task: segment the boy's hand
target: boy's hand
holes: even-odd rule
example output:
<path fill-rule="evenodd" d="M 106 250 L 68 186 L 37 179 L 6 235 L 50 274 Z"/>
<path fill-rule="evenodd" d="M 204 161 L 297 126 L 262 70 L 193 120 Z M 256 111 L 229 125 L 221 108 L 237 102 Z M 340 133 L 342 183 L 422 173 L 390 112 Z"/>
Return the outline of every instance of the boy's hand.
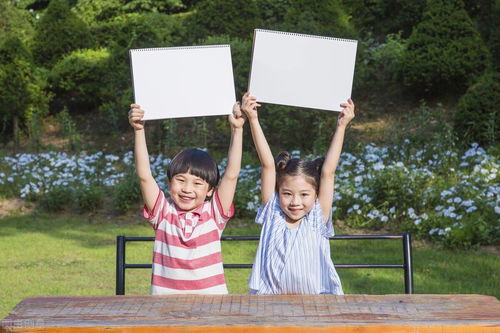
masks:
<path fill-rule="evenodd" d="M 232 113 L 233 114 L 229 115 L 228 119 L 232 128 L 242 128 L 245 122 L 246 118 L 246 117 L 241 111 L 240 105 L 238 101 L 237 103 L 234 104 Z"/>
<path fill-rule="evenodd" d="M 144 112 L 140 107 L 139 105 L 135 104 L 131 104 L 131 109 L 128 114 L 129 121 L 130 125 L 135 129 L 133 130 L 140 130 L 144 129 L 144 125 L 145 121 L 142 120 L 143 116 L 144 116 Z"/>
<path fill-rule="evenodd" d="M 338 119 L 337 126 L 344 127 L 346 127 L 351 120 L 355 117 L 355 113 L 354 112 L 355 106 L 352 100 L 352 99 L 349 98 L 347 103 L 343 103 L 339 105 L 344 108 L 343 109 L 340 113 L 338 117 Z"/>
<path fill-rule="evenodd" d="M 257 118 L 257 107 L 260 107 L 261 105 L 257 103 L 256 98 L 252 96 L 251 97 L 249 92 L 247 92 L 243 95 L 242 102 L 242 106 L 241 108 L 246 115 L 249 119 L 253 119 Z"/>

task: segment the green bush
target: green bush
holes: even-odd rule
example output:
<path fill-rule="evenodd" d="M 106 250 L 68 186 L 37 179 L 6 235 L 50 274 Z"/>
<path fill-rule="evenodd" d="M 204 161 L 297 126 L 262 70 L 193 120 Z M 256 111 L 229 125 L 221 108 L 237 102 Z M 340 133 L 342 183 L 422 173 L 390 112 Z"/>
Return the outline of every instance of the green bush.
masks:
<path fill-rule="evenodd" d="M 373 0 L 369 1 L 363 0 L 343 0 L 344 6 L 351 16 L 351 21 L 360 33 L 366 36 L 371 36 L 378 41 L 384 40 L 385 36 L 389 34 L 399 34 L 404 38 L 408 38 L 413 28 L 421 19 L 424 8 L 427 0 Z"/>
<path fill-rule="evenodd" d="M 35 34 L 33 42 L 33 53 L 36 63 L 49 68 L 63 56 L 74 50 L 84 48 L 92 48 L 94 44 L 93 39 L 88 26 L 71 11 L 65 0 L 52 0 L 43 15 L 37 23 L 35 29 Z"/>
<path fill-rule="evenodd" d="M 108 63 L 110 56 L 108 49 L 91 50 L 93 49 L 86 49 L 84 50 L 77 50 L 65 56 L 52 67 L 49 77 L 49 81 L 51 89 L 56 95 L 55 102 L 58 107 L 64 106 L 68 106 L 70 110 L 77 109 L 81 112 L 83 110 L 87 111 L 97 108 L 103 100 L 99 93 L 102 87 L 102 79 L 108 74 Z"/>
<path fill-rule="evenodd" d="M 31 58 L 29 53 L 19 38 L 10 35 L 0 46 L 0 103 L 4 106 L 0 110 L 0 121 L 2 125 L 2 138 L 14 137 L 15 147 L 19 145 L 20 129 L 23 124 L 25 114 L 34 100 L 30 88 L 34 81 L 32 73 L 32 66 L 30 62 Z"/>
<path fill-rule="evenodd" d="M 190 43 L 196 43 L 200 40 L 215 35 L 227 35 L 231 37 L 247 38 L 251 38 L 254 29 L 258 27 L 260 23 L 260 19 L 258 15 L 258 9 L 254 0 L 214 0 L 212 1 L 201 1 L 197 3 L 193 12 L 186 19 L 186 40 Z"/>
<path fill-rule="evenodd" d="M 32 22 L 32 18 L 28 12 L 21 10 L 17 8 L 12 4 L 8 1 L 0 1 L 0 22 L 2 22 L 0 25 L 0 44 L 2 44 L 7 37 L 12 34 L 16 35 L 25 43 L 29 41 L 33 37 L 34 31 Z"/>
<path fill-rule="evenodd" d="M 102 207 L 104 202 L 104 195 L 105 195 L 103 187 L 96 185 L 90 185 L 77 189 L 75 197 L 75 204 L 78 212 L 82 213 L 85 212 L 92 212 Z"/>
<path fill-rule="evenodd" d="M 62 185 L 60 186 L 54 186 L 44 195 L 40 197 L 39 206 L 42 210 L 49 212 L 55 212 L 62 211 L 70 207 L 71 207 L 74 197 L 74 192 L 72 188 L 68 186 Z"/>
<path fill-rule="evenodd" d="M 356 35 L 355 31 L 349 21 L 349 17 L 344 10 L 340 0 L 291 0 L 291 5 L 285 16 L 283 27 L 287 30 L 293 32 L 317 35 L 326 36 L 331 36 L 345 38 L 352 38 Z"/>
<path fill-rule="evenodd" d="M 137 204 L 142 198 L 138 179 L 135 173 L 135 170 L 130 169 L 127 174 L 117 185 L 113 187 L 112 191 L 112 195 L 113 207 L 117 212 L 122 213 L 129 211 L 131 208 L 135 208 Z"/>
<path fill-rule="evenodd" d="M 408 40 L 406 51 L 403 58 L 403 64 L 404 82 L 415 94 L 440 96 L 448 92 L 461 93 L 482 73 L 486 66 L 488 53 L 484 43 L 464 8 L 461 0 L 437 0 L 428 2 L 422 21 L 416 26 Z"/>
<path fill-rule="evenodd" d="M 457 135 L 464 140 L 464 143 L 478 142 L 482 145 L 489 146 L 494 146 L 498 141 L 500 131 L 499 126 L 498 113 L 500 102 L 500 74 L 497 72 L 488 72 L 480 78 L 478 82 L 469 88 L 465 94 L 460 100 L 455 114 L 454 125 L 454 129 Z"/>

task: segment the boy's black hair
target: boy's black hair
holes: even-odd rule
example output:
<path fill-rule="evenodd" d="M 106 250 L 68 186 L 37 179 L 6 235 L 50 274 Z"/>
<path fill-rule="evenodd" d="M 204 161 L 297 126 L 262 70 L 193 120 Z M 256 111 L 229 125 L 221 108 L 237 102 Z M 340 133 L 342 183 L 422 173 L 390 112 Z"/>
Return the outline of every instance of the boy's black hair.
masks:
<path fill-rule="evenodd" d="M 322 167 L 325 159 L 322 157 L 311 161 L 306 159 L 292 158 L 289 153 L 285 151 L 278 154 L 275 160 L 276 172 L 276 191 L 279 191 L 279 188 L 283 181 L 285 176 L 296 176 L 300 175 L 305 176 L 305 178 L 315 189 L 317 194 L 319 193 L 319 189 Z"/>
<path fill-rule="evenodd" d="M 167 176 L 169 181 L 171 181 L 172 177 L 180 173 L 187 173 L 187 172 L 204 180 L 209 184 L 209 190 L 210 190 L 216 187 L 219 181 L 220 176 L 217 164 L 208 153 L 199 149 L 187 149 L 177 154 L 170 163 L 167 170 Z"/>

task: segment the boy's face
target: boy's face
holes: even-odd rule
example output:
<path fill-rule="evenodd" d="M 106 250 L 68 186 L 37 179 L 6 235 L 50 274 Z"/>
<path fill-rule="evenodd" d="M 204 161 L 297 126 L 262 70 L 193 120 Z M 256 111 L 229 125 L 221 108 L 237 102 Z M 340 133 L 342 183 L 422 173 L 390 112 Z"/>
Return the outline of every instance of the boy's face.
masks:
<path fill-rule="evenodd" d="M 189 173 L 180 173 L 173 176 L 169 183 L 169 188 L 171 197 L 178 207 L 184 211 L 192 211 L 201 205 L 205 200 L 207 196 L 211 196 L 213 192 L 213 188 L 209 190 L 209 184 L 204 180 Z"/>
<path fill-rule="evenodd" d="M 317 197 L 315 187 L 306 180 L 304 176 L 299 175 L 297 176 L 285 176 L 279 188 L 279 195 L 280 207 L 287 217 L 287 221 L 290 223 L 298 222 L 313 209 L 315 201 Z"/>

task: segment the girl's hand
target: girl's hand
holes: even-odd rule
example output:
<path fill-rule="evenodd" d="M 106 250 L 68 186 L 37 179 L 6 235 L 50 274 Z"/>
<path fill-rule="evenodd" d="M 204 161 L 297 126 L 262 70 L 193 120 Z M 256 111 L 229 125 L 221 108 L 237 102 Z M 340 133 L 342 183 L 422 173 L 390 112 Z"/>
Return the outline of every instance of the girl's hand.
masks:
<path fill-rule="evenodd" d="M 251 97 L 249 92 L 247 92 L 243 95 L 242 102 L 242 106 L 241 108 L 246 115 L 249 119 L 253 119 L 257 118 L 257 107 L 258 107 L 262 106 L 256 102 L 256 98 L 252 96 Z"/>
<path fill-rule="evenodd" d="M 144 112 L 140 107 L 139 105 L 135 104 L 131 104 L 131 109 L 128 114 L 129 121 L 130 125 L 135 129 L 133 130 L 143 130 L 145 121 L 142 120 L 143 116 L 144 116 Z"/>
<path fill-rule="evenodd" d="M 354 112 L 355 106 L 352 100 L 352 99 L 349 98 L 347 103 L 343 103 L 339 105 L 344 108 L 343 109 L 340 113 L 338 117 L 338 119 L 337 126 L 346 127 L 351 120 L 355 117 L 355 113 Z"/>
<path fill-rule="evenodd" d="M 232 128 L 242 128 L 245 122 L 246 118 L 246 117 L 241 111 L 240 105 L 239 102 L 238 102 L 233 105 L 233 110 L 231 115 L 229 115 L 228 119 L 230 124 Z"/>

